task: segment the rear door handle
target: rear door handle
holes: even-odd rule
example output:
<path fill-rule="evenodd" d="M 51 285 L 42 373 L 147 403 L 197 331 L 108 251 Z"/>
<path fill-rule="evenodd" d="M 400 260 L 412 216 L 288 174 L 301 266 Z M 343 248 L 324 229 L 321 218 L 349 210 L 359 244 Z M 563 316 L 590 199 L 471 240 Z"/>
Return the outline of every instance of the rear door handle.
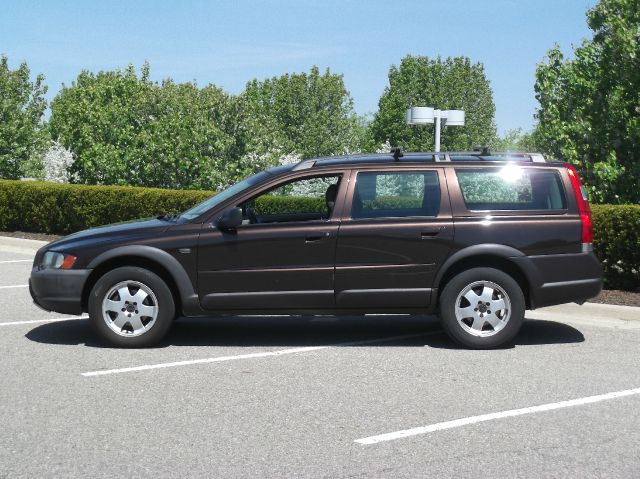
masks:
<path fill-rule="evenodd" d="M 447 228 L 445 227 L 439 227 L 439 228 L 431 230 L 426 230 L 421 232 L 421 238 L 424 239 L 432 238 L 438 235 L 444 230 Z"/>

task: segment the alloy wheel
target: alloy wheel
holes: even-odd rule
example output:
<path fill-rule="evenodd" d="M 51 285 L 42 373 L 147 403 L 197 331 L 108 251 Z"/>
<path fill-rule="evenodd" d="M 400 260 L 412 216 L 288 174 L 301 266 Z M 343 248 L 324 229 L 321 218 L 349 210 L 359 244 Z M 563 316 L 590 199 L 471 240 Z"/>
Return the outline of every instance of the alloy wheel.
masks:
<path fill-rule="evenodd" d="M 506 326 L 511 315 L 511 300 L 503 288 L 497 284 L 490 281 L 476 281 L 463 288 L 455 301 L 455 316 L 461 327 L 469 334 L 480 337 L 494 336 Z"/>
<path fill-rule="evenodd" d="M 158 314 L 158 301 L 153 291 L 143 283 L 133 280 L 120 282 L 110 288 L 104 297 L 102 304 L 103 319 L 109 328 L 118 335 L 130 337 L 142 335 L 151 329 L 156 321 Z"/>

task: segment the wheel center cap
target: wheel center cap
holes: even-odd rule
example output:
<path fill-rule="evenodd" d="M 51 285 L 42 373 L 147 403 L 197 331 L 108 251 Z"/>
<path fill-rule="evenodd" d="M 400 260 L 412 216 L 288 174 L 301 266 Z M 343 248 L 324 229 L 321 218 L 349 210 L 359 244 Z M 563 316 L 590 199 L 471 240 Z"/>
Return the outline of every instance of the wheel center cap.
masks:
<path fill-rule="evenodd" d="M 130 304 L 126 306 L 126 308 L 127 312 L 132 313 L 136 310 L 135 309 L 134 305 Z"/>
<path fill-rule="evenodd" d="M 486 305 L 484 304 L 479 305 L 479 308 L 478 308 L 481 313 L 486 313 L 487 309 L 488 309 Z"/>

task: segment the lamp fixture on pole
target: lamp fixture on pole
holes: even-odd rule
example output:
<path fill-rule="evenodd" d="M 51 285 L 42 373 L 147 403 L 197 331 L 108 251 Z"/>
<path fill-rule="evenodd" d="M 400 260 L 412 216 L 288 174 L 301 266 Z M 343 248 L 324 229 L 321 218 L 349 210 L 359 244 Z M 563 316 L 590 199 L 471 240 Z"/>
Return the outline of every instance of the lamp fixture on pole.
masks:
<path fill-rule="evenodd" d="M 461 110 L 439 110 L 432 107 L 411 107 L 406 112 L 406 123 L 410 125 L 416 125 L 433 124 L 435 120 L 435 151 L 440 152 L 440 136 L 441 124 L 444 123 L 444 126 L 463 126 L 465 123 L 465 112 Z"/>

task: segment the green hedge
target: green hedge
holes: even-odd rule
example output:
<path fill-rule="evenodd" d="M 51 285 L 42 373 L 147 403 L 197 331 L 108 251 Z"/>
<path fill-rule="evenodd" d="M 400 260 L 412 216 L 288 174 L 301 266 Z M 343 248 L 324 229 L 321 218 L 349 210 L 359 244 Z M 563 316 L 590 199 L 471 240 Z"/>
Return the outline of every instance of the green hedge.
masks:
<path fill-rule="evenodd" d="M 613 289 L 639 290 L 640 286 L 640 205 L 591 205 L 594 224 L 594 249 L 603 265 L 605 273 L 605 287 Z"/>
<path fill-rule="evenodd" d="M 0 180 L 0 231 L 22 231 L 58 234 L 66 234 L 96 226 L 139 218 L 153 217 L 160 214 L 181 212 L 213 195 L 213 192 L 185 190 L 169 190 L 149 188 L 75 185 L 41 182 L 35 182 Z"/>
<path fill-rule="evenodd" d="M 65 234 L 100 225 L 138 218 L 152 217 L 159 214 L 181 212 L 213 195 L 214 192 L 173 190 L 127 187 L 71 185 L 41 182 L 28 182 L 0 180 L 0 231 L 22 231 Z M 640 205 L 592 205 L 595 235 L 594 248 L 605 269 L 605 282 L 607 287 L 637 290 L 640 286 Z M 326 209 L 323 198 L 294 198 L 269 196 L 261 199 L 257 206 L 261 214 L 274 214 L 293 210 L 297 212 L 317 211 L 322 213 Z"/>
<path fill-rule="evenodd" d="M 257 199 L 255 207 L 255 212 L 260 215 L 272 215 L 282 213 L 327 213 L 327 207 L 323 197 L 296 197 L 286 196 L 264 195 Z"/>
<path fill-rule="evenodd" d="M 384 210 L 403 209 L 422 208 L 422 198 L 402 196 L 379 196 L 374 199 L 363 201 L 363 208 L 370 210 Z"/>

